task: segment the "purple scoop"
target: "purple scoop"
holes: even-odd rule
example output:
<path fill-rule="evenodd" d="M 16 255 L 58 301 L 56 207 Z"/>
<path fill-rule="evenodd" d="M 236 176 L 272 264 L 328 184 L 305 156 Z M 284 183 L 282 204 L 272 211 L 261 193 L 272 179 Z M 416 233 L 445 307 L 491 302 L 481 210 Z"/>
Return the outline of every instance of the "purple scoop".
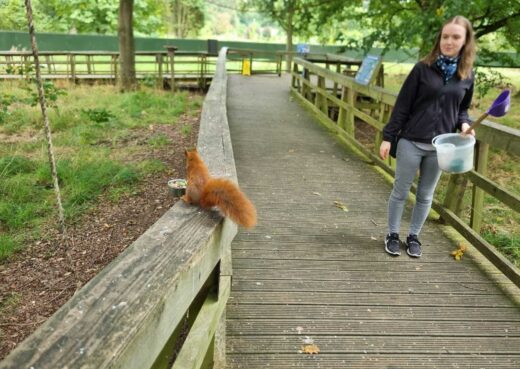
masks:
<path fill-rule="evenodd" d="M 499 117 L 503 116 L 508 112 L 510 105 L 510 90 L 504 90 L 495 100 L 492 104 L 487 113 L 488 114 L 495 117 Z"/>

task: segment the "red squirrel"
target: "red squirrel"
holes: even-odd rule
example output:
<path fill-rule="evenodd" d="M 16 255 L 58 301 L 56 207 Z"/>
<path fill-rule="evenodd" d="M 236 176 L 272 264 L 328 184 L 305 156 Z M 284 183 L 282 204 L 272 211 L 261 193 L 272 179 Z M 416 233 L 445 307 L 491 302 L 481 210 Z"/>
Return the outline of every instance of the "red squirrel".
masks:
<path fill-rule="evenodd" d="M 185 150 L 187 175 L 187 187 L 185 195 L 182 198 L 186 203 L 198 205 L 203 208 L 209 209 L 213 207 L 217 207 L 221 211 L 223 215 L 228 217 L 236 223 L 246 228 L 251 228 L 255 226 L 257 221 L 256 210 L 253 204 L 233 182 L 227 179 L 221 178 L 214 178 L 210 176 L 208 169 L 196 149 Z"/>

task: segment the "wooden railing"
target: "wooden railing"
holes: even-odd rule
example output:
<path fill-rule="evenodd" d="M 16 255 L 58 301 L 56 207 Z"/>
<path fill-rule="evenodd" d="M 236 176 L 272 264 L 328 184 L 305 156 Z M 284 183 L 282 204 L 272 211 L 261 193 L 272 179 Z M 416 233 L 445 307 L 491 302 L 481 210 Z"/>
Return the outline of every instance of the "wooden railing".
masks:
<path fill-rule="evenodd" d="M 319 121 L 337 134 L 338 138 L 349 145 L 354 147 L 389 174 L 394 175 L 393 158 L 383 162 L 378 155 L 379 147 L 382 140 L 382 130 L 390 115 L 396 100 L 396 95 L 378 87 L 363 86 L 355 82 L 353 78 L 331 71 L 300 58 L 294 58 L 291 86 L 293 95 L 315 114 Z M 442 218 L 460 233 L 517 285 L 520 286 L 520 271 L 479 234 L 482 220 L 483 192 L 487 193 L 516 212 L 520 212 L 520 196 L 504 188 L 486 177 L 488 155 L 490 147 L 504 151 L 514 160 L 520 155 L 520 130 L 485 121 L 479 128 L 477 134 L 476 162 L 475 169 L 463 175 L 451 175 L 444 201 L 434 200 L 432 207 Z M 472 210 L 469 225 L 461 217 L 461 203 L 468 181 L 472 181 L 474 189 L 471 194 Z M 373 137 L 360 139 L 356 133 L 356 126 L 360 121 L 370 126 L 374 132 Z"/>
<path fill-rule="evenodd" d="M 240 68 L 236 69 L 228 68 L 228 72 L 236 72 L 241 73 L 244 69 L 244 62 L 248 60 L 251 70 L 251 74 L 276 74 L 281 77 L 281 69 L 283 53 L 275 52 L 263 51 L 251 49 L 239 49 L 229 48 L 228 53 L 228 60 L 236 60 L 240 61 Z M 262 68 L 255 68 L 257 63 L 262 64 Z"/>
<path fill-rule="evenodd" d="M 215 71 L 216 58 L 205 52 L 190 52 L 178 51 L 173 47 L 166 47 L 165 51 L 135 52 L 136 78 L 153 80 L 160 88 L 165 84 L 175 89 L 176 83 L 187 84 L 194 81 L 201 89 L 207 90 Z M 108 80 L 115 84 L 117 83 L 119 64 L 119 52 L 90 51 L 88 52 L 40 52 L 40 57 L 42 69 L 42 77 L 46 79 L 65 79 L 75 82 L 82 80 Z M 228 72 L 243 72 L 243 62 L 248 59 L 251 74 L 269 73 L 281 75 L 281 58 L 280 54 L 257 50 L 232 49 L 228 51 Z M 31 52 L 21 51 L 0 52 L 0 79 L 10 79 L 29 78 L 34 75 L 33 56 Z"/>
<path fill-rule="evenodd" d="M 236 225 L 220 216 L 217 212 L 204 211 L 179 201 L 115 260 L 79 291 L 59 310 L 0 363 L 0 368 L 79 369 L 123 368 L 127 369 L 168 368 L 173 360 L 173 368 L 192 368 L 211 367 L 213 361 L 223 364 L 224 311 L 231 284 L 230 244 L 237 231 Z M 201 118 L 198 147 L 212 174 L 237 180 L 226 111 L 226 50 L 222 49 L 219 56 L 213 81 L 204 102 Z"/>

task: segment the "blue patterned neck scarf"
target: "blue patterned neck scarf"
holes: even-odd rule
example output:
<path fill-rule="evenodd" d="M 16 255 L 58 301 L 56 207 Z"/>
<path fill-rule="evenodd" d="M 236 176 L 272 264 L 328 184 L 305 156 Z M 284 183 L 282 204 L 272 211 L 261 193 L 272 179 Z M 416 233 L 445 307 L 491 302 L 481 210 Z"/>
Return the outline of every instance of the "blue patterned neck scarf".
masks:
<path fill-rule="evenodd" d="M 452 57 L 448 57 L 441 54 L 437 57 L 436 64 L 441 71 L 443 78 L 445 84 L 454 76 L 457 70 L 458 63 L 460 59 L 460 56 Z"/>

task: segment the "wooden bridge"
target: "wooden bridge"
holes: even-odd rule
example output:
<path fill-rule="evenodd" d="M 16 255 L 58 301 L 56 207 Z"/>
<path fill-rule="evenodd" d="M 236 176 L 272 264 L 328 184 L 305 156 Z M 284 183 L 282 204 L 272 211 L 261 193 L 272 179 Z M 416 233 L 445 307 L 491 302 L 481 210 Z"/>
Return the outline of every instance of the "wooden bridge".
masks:
<path fill-rule="evenodd" d="M 457 216 L 457 202 L 437 200 L 434 207 L 444 221 L 442 225 L 433 215 L 422 231 L 423 257 L 414 260 L 404 254 L 395 259 L 383 252 L 387 201 L 392 186 L 387 174 L 392 172 L 392 166 L 376 158 L 371 147 L 355 141 L 354 118 L 363 118 L 379 130 L 396 98 L 378 88 L 356 87 L 352 79 L 296 58 L 293 76 L 226 76 L 224 59 L 219 59 L 217 71 L 204 105 L 198 146 L 213 174 L 235 178 L 257 206 L 260 221 L 255 229 L 236 232 L 236 227 L 213 212 L 203 212 L 179 202 L 128 249 L 0 364 L 0 368 L 170 368 L 197 368 L 201 367 L 238 368 L 520 368 L 520 282 L 518 270 Z M 518 210 L 518 197 L 486 179 L 482 163 L 487 145 L 504 145 L 514 155 L 518 155 L 520 137 L 517 131 L 487 124 L 483 130 L 495 130 L 493 135 L 480 136 L 480 163 L 471 174 L 454 178 L 448 197 L 461 193 L 461 177 L 486 191 L 493 185 L 495 197 Z M 364 94 L 381 104 L 374 116 L 355 108 L 356 94 Z M 469 249 L 459 262 L 450 255 L 464 236 Z M 340 85 L 341 98 L 330 96 L 330 80 Z M 410 206 L 406 207 L 404 220 L 409 219 Z"/>

